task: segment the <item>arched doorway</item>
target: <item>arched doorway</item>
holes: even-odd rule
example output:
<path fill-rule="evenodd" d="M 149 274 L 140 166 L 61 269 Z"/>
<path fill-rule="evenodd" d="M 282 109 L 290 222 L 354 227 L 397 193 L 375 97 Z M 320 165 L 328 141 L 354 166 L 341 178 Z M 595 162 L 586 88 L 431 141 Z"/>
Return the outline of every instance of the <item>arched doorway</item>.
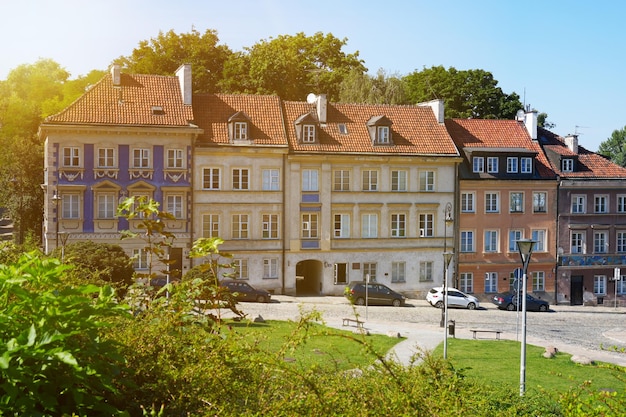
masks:
<path fill-rule="evenodd" d="M 315 260 L 305 260 L 297 263 L 296 268 L 296 296 L 306 296 L 321 295 L 323 290 L 322 286 L 323 278 L 323 266 L 322 262 Z"/>

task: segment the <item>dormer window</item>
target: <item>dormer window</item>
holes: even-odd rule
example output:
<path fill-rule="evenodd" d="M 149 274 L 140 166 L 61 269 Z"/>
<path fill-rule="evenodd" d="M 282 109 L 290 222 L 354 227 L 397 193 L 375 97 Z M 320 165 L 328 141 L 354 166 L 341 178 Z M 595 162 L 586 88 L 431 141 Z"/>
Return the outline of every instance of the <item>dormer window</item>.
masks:
<path fill-rule="evenodd" d="M 574 168 L 574 160 L 570 158 L 566 158 L 561 161 L 561 170 L 564 172 L 573 172 Z"/>
<path fill-rule="evenodd" d="M 296 134 L 298 139 L 300 143 L 307 144 L 313 144 L 318 143 L 318 123 L 316 118 L 312 114 L 308 113 L 299 117 L 295 122 Z"/>
<path fill-rule="evenodd" d="M 387 145 L 392 144 L 391 129 L 392 122 L 385 115 L 371 117 L 367 124 L 368 130 L 373 144 L 378 145 Z"/>
<path fill-rule="evenodd" d="M 243 112 L 238 112 L 229 118 L 228 123 L 228 128 L 229 138 L 234 142 L 246 142 L 250 140 L 250 134 L 251 122 L 248 116 Z"/>
<path fill-rule="evenodd" d="M 311 124 L 305 124 L 302 128 L 302 139 L 303 143 L 315 143 L 316 139 L 316 132 L 315 125 Z"/>
<path fill-rule="evenodd" d="M 529 157 L 522 157 L 521 159 L 520 157 L 521 167 L 521 173 L 528 174 L 532 173 L 533 172 L 532 163 L 533 159 Z"/>
<path fill-rule="evenodd" d="M 151 107 L 152 113 L 154 115 L 164 115 L 165 113 L 163 106 L 156 105 Z"/>
<path fill-rule="evenodd" d="M 248 138 L 248 123 L 246 122 L 235 122 L 234 125 L 234 140 L 247 140 Z"/>

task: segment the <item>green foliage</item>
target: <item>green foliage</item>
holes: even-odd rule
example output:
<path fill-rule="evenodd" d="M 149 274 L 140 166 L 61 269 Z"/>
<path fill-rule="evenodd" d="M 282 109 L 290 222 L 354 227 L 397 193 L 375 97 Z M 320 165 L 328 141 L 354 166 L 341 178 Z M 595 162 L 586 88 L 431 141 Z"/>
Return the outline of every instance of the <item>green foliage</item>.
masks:
<path fill-rule="evenodd" d="M 116 302 L 112 288 L 106 287 L 85 286 L 72 288 L 64 285 L 60 278 L 67 268 L 54 259 L 45 259 L 32 254 L 25 254 L 13 265 L 0 265 L 0 410 L 10 411 L 14 415 L 79 415 L 102 416 L 119 415 L 118 410 L 110 403 L 116 391 L 113 382 L 120 369 L 121 361 L 115 343 L 100 341 L 100 333 L 110 322 L 111 317 L 124 315 L 127 309 Z"/>
<path fill-rule="evenodd" d="M 609 158 L 614 163 L 623 167 L 626 167 L 626 125 L 624 128 L 613 131 L 610 138 L 600 143 L 598 150 L 599 153 Z"/>
<path fill-rule="evenodd" d="M 404 82 L 400 76 L 388 76 L 381 68 L 375 76 L 371 76 L 359 70 L 353 70 L 341 81 L 340 88 L 339 101 L 347 103 L 391 104 L 409 104 L 406 94 Z"/>

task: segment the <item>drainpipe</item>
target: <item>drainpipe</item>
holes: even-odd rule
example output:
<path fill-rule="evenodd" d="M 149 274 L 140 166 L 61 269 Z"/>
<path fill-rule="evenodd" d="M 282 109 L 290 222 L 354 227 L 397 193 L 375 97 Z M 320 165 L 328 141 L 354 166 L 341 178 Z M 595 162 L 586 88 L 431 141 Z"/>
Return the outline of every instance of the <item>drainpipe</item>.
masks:
<path fill-rule="evenodd" d="M 286 226 L 286 184 L 287 172 L 286 174 L 287 166 L 287 154 L 283 154 L 282 173 L 281 186 L 282 184 L 282 204 L 281 227 L 281 247 L 282 255 L 281 292 L 284 296 L 285 292 L 285 288 L 286 264 L 287 263 L 286 256 Z"/>

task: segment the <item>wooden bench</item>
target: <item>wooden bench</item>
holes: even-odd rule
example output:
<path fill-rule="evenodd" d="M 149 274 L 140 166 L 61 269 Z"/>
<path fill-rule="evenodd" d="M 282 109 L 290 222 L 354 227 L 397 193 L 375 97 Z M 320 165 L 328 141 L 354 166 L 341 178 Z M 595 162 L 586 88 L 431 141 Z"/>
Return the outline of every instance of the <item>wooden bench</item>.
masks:
<path fill-rule="evenodd" d="M 495 333 L 497 341 L 498 340 L 500 340 L 500 335 L 502 332 L 503 331 L 496 330 L 476 329 L 472 329 L 470 330 L 473 334 L 473 339 L 477 339 L 477 333 Z"/>
<path fill-rule="evenodd" d="M 357 319 L 351 318 L 343 318 L 343 326 L 349 326 L 352 322 L 358 328 L 363 328 L 364 322 Z"/>

